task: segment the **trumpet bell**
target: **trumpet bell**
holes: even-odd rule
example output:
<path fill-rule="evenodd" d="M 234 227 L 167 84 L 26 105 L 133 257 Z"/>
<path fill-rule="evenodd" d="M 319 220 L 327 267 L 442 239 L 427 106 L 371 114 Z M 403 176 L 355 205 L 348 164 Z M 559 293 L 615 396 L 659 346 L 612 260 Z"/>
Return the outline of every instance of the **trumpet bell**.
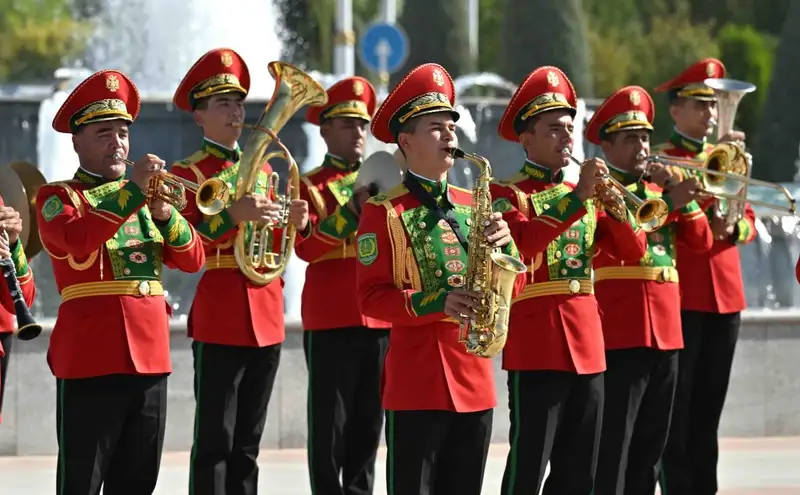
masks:
<path fill-rule="evenodd" d="M 637 209 L 634 215 L 637 223 L 643 231 L 650 233 L 655 231 L 663 226 L 669 213 L 669 208 L 664 200 L 657 198 L 644 201 Z"/>
<path fill-rule="evenodd" d="M 705 169 L 715 173 L 703 173 L 704 188 L 710 192 L 719 192 L 731 195 L 738 194 L 746 183 L 739 178 L 746 178 L 748 174 L 748 164 L 745 152 L 739 144 L 728 142 L 719 144 L 710 152 L 703 165 Z"/>
<path fill-rule="evenodd" d="M 370 188 L 373 195 L 386 192 L 390 190 L 401 183 L 403 179 L 402 169 L 395 156 L 385 151 L 380 150 L 373 153 L 367 158 L 361 166 L 354 186 L 354 190 L 358 190 L 365 187 Z"/>
<path fill-rule="evenodd" d="M 198 186 L 195 192 L 197 206 L 200 212 L 209 216 L 219 214 L 226 206 L 230 197 L 230 189 L 226 183 L 218 178 L 210 178 Z"/>

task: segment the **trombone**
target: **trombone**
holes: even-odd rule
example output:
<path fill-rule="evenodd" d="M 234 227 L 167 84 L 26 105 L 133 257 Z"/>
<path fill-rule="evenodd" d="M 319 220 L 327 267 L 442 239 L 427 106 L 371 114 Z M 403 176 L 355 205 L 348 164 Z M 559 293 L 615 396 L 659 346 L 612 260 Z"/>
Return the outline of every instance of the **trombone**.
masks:
<path fill-rule="evenodd" d="M 215 177 L 208 179 L 201 184 L 198 184 L 168 172 L 152 178 L 146 193 L 149 198 L 164 201 L 174 206 L 178 211 L 182 211 L 187 206 L 186 190 L 194 192 L 196 197 L 196 203 L 200 212 L 206 215 L 214 215 L 220 213 L 225 207 L 230 196 L 230 188 L 224 181 Z M 124 163 L 132 167 L 135 163 L 116 153 L 113 158 Z"/>
<path fill-rule="evenodd" d="M 604 203 L 605 207 L 620 221 L 625 221 L 627 207 L 626 200 L 635 208 L 633 215 L 640 228 L 646 232 L 653 232 L 663 226 L 669 214 L 669 209 L 664 199 L 654 198 L 644 200 L 635 195 L 610 174 L 604 174 L 605 188 L 613 198 L 613 204 Z M 570 153 L 569 148 L 564 148 L 561 153 L 582 168 L 582 163 Z"/>
<path fill-rule="evenodd" d="M 734 143 L 724 142 L 716 145 L 709 153 L 705 161 L 659 156 L 649 156 L 646 161 L 696 172 L 700 177 L 703 190 L 701 194 L 721 199 L 726 199 L 736 201 L 746 201 L 753 205 L 784 212 L 794 215 L 796 211 L 795 206 L 795 200 L 790 192 L 780 184 L 754 179 L 748 176 L 749 165 L 747 156 L 740 146 Z M 784 206 L 764 201 L 746 199 L 747 186 L 757 186 L 770 188 L 782 192 L 788 205 Z"/>

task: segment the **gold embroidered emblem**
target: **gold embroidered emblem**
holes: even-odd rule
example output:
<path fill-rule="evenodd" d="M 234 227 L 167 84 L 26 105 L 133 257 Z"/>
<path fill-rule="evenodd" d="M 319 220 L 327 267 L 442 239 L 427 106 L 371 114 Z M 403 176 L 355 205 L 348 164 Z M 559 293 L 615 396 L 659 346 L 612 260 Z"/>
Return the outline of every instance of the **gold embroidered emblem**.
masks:
<path fill-rule="evenodd" d="M 226 51 L 225 51 L 221 53 L 220 58 L 222 65 L 226 67 L 231 67 L 233 63 L 233 57 L 230 52 Z"/>
<path fill-rule="evenodd" d="M 708 76 L 709 77 L 713 77 L 715 74 L 715 67 L 713 62 L 708 62 L 706 65 L 706 72 Z"/>
<path fill-rule="evenodd" d="M 548 71 L 547 76 L 547 80 L 550 85 L 556 88 L 559 84 L 559 79 L 558 75 L 554 72 L 552 71 Z"/>
<path fill-rule="evenodd" d="M 355 80 L 353 84 L 353 94 L 358 97 L 362 96 L 362 95 L 364 91 L 364 87 L 362 82 L 358 80 Z"/>
<path fill-rule="evenodd" d="M 634 105 L 637 106 L 639 105 L 641 101 L 641 97 L 639 92 L 637 90 L 633 90 L 629 95 L 630 102 Z"/>
<path fill-rule="evenodd" d="M 444 76 L 442 72 L 438 69 L 435 69 L 432 75 L 434 83 L 439 86 L 444 86 Z"/>
<path fill-rule="evenodd" d="M 106 79 L 106 87 L 109 91 L 114 92 L 116 92 L 119 88 L 119 80 L 117 76 L 113 74 L 109 74 Z"/>

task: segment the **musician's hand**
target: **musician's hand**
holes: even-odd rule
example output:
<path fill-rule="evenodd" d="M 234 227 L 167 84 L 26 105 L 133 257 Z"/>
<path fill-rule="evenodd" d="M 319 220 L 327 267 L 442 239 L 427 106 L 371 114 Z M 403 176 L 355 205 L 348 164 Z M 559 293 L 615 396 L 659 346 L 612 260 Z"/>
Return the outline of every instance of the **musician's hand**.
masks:
<path fill-rule="evenodd" d="M 23 229 L 22 220 L 18 212 L 12 208 L 7 206 L 0 207 L 0 230 L 4 230 L 8 233 L 10 244 L 13 245 L 18 239 Z"/>
<path fill-rule="evenodd" d="M 509 227 L 505 220 L 502 219 L 502 214 L 496 211 L 485 223 L 484 235 L 485 235 L 488 242 L 495 247 L 502 247 L 510 243 L 512 239 Z"/>
<path fill-rule="evenodd" d="M 6 240 L 5 236 L 0 235 L 0 259 L 6 259 L 11 257 L 10 245 Z"/>
<path fill-rule="evenodd" d="M 148 154 L 135 162 L 131 170 L 130 181 L 141 187 L 142 191 L 147 192 L 149 187 L 150 182 L 153 176 L 164 174 L 165 162 L 155 155 Z"/>
<path fill-rule="evenodd" d="M 447 293 L 445 301 L 444 313 L 457 320 L 462 324 L 466 324 L 476 317 L 476 311 L 479 307 L 480 301 L 480 297 L 477 293 L 460 289 L 455 289 Z"/>
<path fill-rule="evenodd" d="M 584 161 L 581 167 L 579 180 L 575 189 L 575 194 L 583 201 L 595 195 L 597 186 L 604 184 L 604 176 L 608 174 L 608 169 L 604 161 L 598 158 L 593 158 Z"/>
<path fill-rule="evenodd" d="M 698 177 L 691 177 L 671 187 L 668 194 L 672 201 L 674 209 L 678 209 L 683 207 L 698 197 L 698 192 L 702 190 L 702 185 Z"/>
<path fill-rule="evenodd" d="M 292 200 L 290 205 L 289 216 L 289 222 L 295 226 L 296 230 L 301 232 L 304 231 L 308 224 L 309 218 L 309 209 L 307 201 L 298 199 L 299 200 Z"/>
<path fill-rule="evenodd" d="M 260 195 L 253 195 L 247 194 L 227 208 L 228 213 L 235 223 L 246 222 L 250 222 L 273 223 L 280 220 L 281 208 L 279 204 L 271 202 L 266 196 Z"/>
<path fill-rule="evenodd" d="M 734 225 L 728 225 L 724 217 L 713 216 L 711 220 L 711 229 L 715 240 L 721 241 L 729 238 L 733 235 L 734 231 Z"/>
<path fill-rule="evenodd" d="M 377 194 L 377 187 L 371 187 L 369 186 L 365 186 L 353 191 L 353 195 L 351 197 L 346 206 L 356 217 L 360 217 L 360 212 L 362 211 L 365 204 L 369 199 L 371 197 Z"/>
<path fill-rule="evenodd" d="M 682 176 L 681 172 L 674 167 L 668 166 L 658 163 L 649 163 L 647 170 L 648 178 L 649 182 L 653 183 L 665 190 L 669 190 L 677 184 L 681 180 Z"/>
<path fill-rule="evenodd" d="M 719 139 L 719 143 L 726 142 L 737 142 L 744 143 L 746 138 L 746 134 L 741 131 L 730 131 Z"/>

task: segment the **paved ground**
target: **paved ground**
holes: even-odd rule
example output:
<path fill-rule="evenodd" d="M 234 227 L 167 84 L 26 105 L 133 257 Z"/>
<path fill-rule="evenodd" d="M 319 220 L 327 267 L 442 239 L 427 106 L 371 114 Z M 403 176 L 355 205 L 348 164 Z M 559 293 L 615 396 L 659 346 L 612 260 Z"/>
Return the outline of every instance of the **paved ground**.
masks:
<path fill-rule="evenodd" d="M 800 494 L 800 438 L 724 439 L 720 469 L 721 495 L 777 495 Z M 0 457 L 0 493 L 18 495 L 49 495 L 54 493 L 55 477 L 55 457 Z M 305 450 L 273 450 L 262 452 L 260 457 L 262 469 L 260 477 L 261 492 L 273 495 L 296 495 L 309 493 L 305 463 Z M 156 495 L 172 495 L 186 493 L 187 467 L 188 453 L 169 453 L 164 456 L 161 474 Z M 495 445 L 491 448 L 483 494 L 498 494 L 507 448 L 503 445 Z M 383 470 L 384 454 L 383 450 L 380 455 L 376 495 L 385 495 Z"/>

